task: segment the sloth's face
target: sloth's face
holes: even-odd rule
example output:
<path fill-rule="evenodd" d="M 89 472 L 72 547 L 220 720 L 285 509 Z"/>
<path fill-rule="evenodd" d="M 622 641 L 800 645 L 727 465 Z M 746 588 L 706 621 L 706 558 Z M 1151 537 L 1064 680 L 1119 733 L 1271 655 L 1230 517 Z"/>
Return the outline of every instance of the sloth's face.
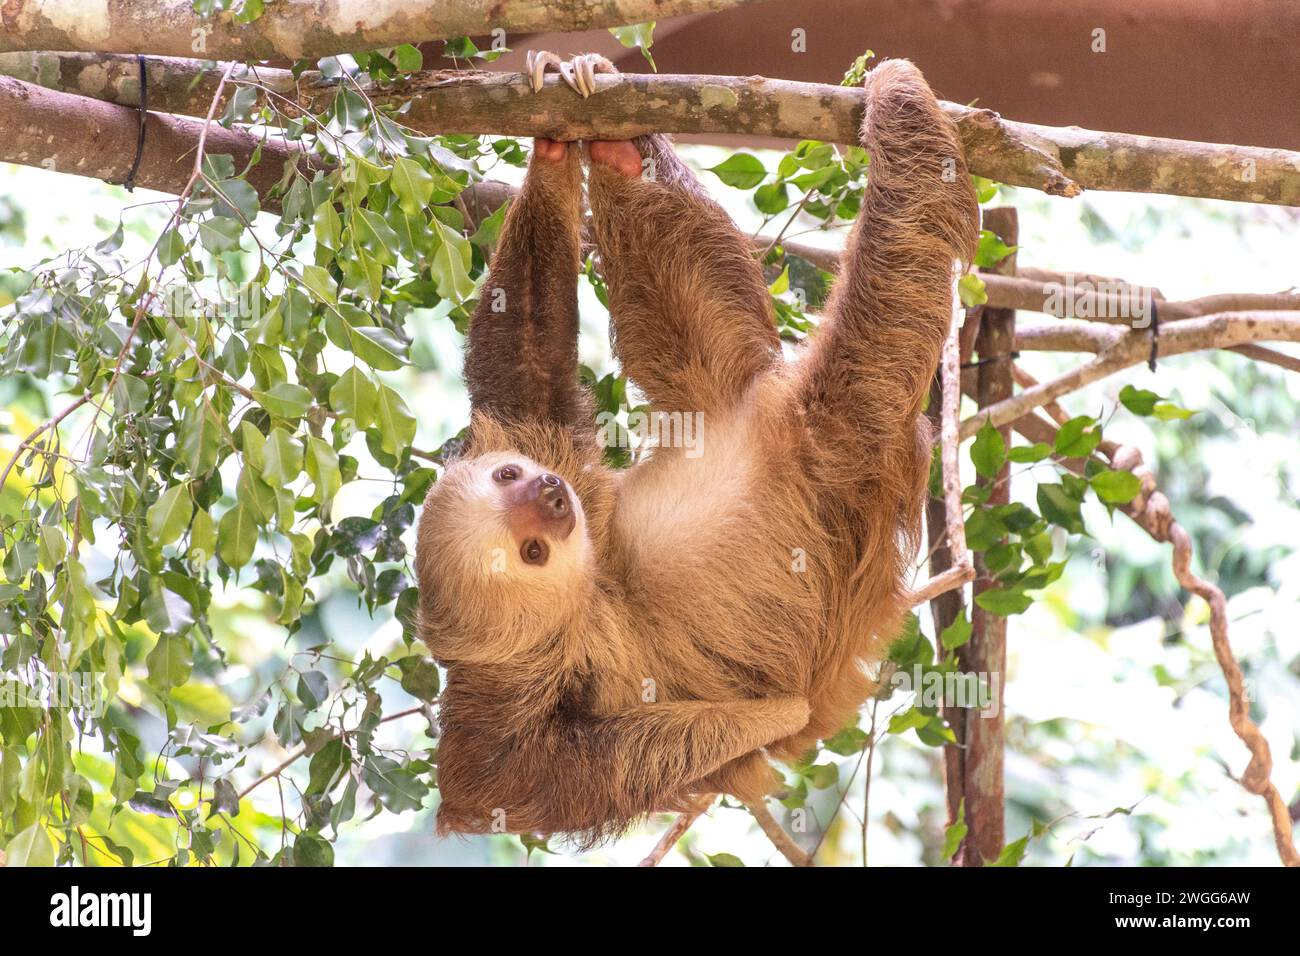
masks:
<path fill-rule="evenodd" d="M 526 457 L 507 453 L 494 453 L 451 465 L 431 493 L 425 507 L 440 513 L 440 522 L 456 541 L 455 547 L 466 561 L 490 575 L 506 575 L 527 580 L 548 577 L 547 570 L 561 569 L 580 557 L 582 506 L 566 481 Z"/>
<path fill-rule="evenodd" d="M 451 464 L 429 492 L 418 533 L 417 570 L 420 579 L 422 615 L 431 624 L 454 619 L 457 626 L 515 635 L 553 626 L 578 602 L 592 558 L 581 501 L 566 481 L 525 456 L 507 452 L 495 452 Z"/>

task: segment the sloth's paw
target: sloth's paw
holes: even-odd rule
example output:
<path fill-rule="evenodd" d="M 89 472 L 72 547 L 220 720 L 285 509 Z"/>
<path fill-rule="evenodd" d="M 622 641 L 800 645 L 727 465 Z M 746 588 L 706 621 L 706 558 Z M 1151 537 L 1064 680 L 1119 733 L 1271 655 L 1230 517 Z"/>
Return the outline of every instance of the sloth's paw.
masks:
<path fill-rule="evenodd" d="M 543 137 L 535 137 L 533 155 L 540 159 L 555 162 L 563 160 L 567 155 L 570 144 Z"/>
<path fill-rule="evenodd" d="M 588 146 L 590 158 L 593 163 L 608 167 L 621 174 L 631 178 L 639 177 L 642 172 L 642 157 L 633 142 L 628 139 L 618 141 L 591 141 Z"/>

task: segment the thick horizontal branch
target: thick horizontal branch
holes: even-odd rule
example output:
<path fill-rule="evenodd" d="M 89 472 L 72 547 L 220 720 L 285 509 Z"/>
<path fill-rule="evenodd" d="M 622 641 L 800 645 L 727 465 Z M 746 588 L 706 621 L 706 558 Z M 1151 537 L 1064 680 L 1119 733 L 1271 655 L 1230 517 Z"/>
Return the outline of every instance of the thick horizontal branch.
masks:
<path fill-rule="evenodd" d="M 121 184 L 129 174 L 135 154 L 139 127 L 139 111 L 110 103 L 74 96 L 0 75 L 0 153 L 0 162 L 9 162 Z M 135 180 L 139 188 L 179 195 L 192 173 L 193 153 L 205 123 L 188 117 L 151 113 L 147 117 L 145 146 Z M 244 170 L 260 148 L 259 163 L 248 170 L 247 181 L 258 190 L 263 210 L 278 215 L 281 200 L 276 193 L 286 162 L 295 162 L 304 173 L 316 167 L 318 159 L 278 139 L 258 136 L 240 129 L 227 129 L 214 124 L 208 128 L 205 155 L 231 155 L 237 170 Z M 473 185 L 457 198 L 474 222 L 483 219 L 514 194 L 513 188 L 504 183 L 486 182 Z"/>
<path fill-rule="evenodd" d="M 136 110 L 56 91 L 0 76 L 0 127 L 10 132 L 0 139 L 0 160 L 119 183 L 126 179 L 134 154 L 139 118 Z M 1138 364 L 1149 353 L 1150 333 L 1082 323 L 1018 330 L 1016 348 L 1098 352 L 1098 357 L 1072 374 L 1085 376 L 1078 384 L 1066 386 L 1048 396 L 1048 401 L 1127 366 Z M 1300 341 L 1300 313 L 1277 311 L 1233 312 L 1184 320 L 1161 327 L 1160 355 L 1167 356 L 1200 349 L 1244 347 L 1263 340 Z M 145 149 L 136 181 L 143 188 L 176 194 L 184 188 L 192 171 L 190 157 L 204 125 L 199 120 L 150 113 Z M 296 162 L 306 171 L 314 162 L 296 147 L 239 130 L 213 126 L 208 131 L 207 154 L 229 154 L 242 170 L 260 145 L 261 161 L 247 175 L 261 196 L 264 211 L 277 212 L 280 204 L 274 192 L 287 162 Z M 501 183 L 482 182 L 465 191 L 457 200 L 472 221 L 481 219 L 513 194 L 513 188 Z M 1027 402 L 1021 411 L 994 408 L 1000 425 L 1039 405 L 1023 391 L 1009 402 Z M 962 424 L 962 439 L 970 436 L 979 425 L 969 420 Z M 1244 301 L 1240 296 L 1192 301 Z"/>
<path fill-rule="evenodd" d="M 463 36 L 484 36 L 499 28 L 508 34 L 582 31 L 731 8 L 754 0 L 406 0 L 400 3 L 377 3 L 372 0 L 277 0 L 266 4 L 264 14 L 249 24 L 236 23 L 227 13 L 207 20 L 194 12 L 191 0 L 6 0 L 0 10 L 4 29 L 0 33 L 0 51 L 58 50 L 248 60 L 318 57 Z"/>
<path fill-rule="evenodd" d="M 366 91 L 378 105 L 411 104 L 402 121 L 423 132 L 544 136 L 560 139 L 622 139 L 650 132 L 702 134 L 761 132 L 776 137 L 856 143 L 862 118 L 862 97 L 859 89 L 754 77 L 625 74 L 596 76 L 597 92 L 584 101 L 555 77 L 548 78 L 542 91 L 533 93 L 521 75 L 484 72 L 435 72 L 415 74 L 391 87 Z M 1300 205 L 1300 153 L 1277 149 L 1203 143 L 1006 121 L 993 111 L 946 103 L 943 108 L 957 121 L 970 171 L 1004 183 L 1071 197 L 1086 189 L 1163 193 L 1265 203 Z M 0 70 L 35 82 L 127 105 L 139 104 L 138 68 L 134 58 L 38 54 L 0 59 Z M 192 115 L 209 104 L 219 74 L 196 59 L 149 62 L 150 107 Z M 286 71 L 259 68 L 244 77 L 281 94 L 275 107 L 320 112 L 335 94 L 334 84 L 308 72 L 297 81 Z"/>

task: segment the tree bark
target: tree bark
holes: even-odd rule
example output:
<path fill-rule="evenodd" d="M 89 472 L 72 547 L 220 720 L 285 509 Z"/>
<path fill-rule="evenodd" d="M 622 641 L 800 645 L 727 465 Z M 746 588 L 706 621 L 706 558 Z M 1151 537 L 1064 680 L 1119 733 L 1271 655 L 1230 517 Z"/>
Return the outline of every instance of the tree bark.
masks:
<path fill-rule="evenodd" d="M 977 866 L 998 859 L 1005 841 L 1004 776 L 1004 696 L 1007 619 L 985 611 L 975 604 L 971 611 L 972 632 L 969 641 L 957 650 L 960 671 L 975 674 L 987 687 L 992 699 L 982 710 L 969 706 L 958 711 L 963 725 L 957 736 L 960 743 L 961 787 L 968 829 L 961 856 L 963 866 Z M 984 308 L 976 346 L 981 364 L 977 368 L 977 397 L 981 410 L 1009 398 L 1013 392 L 1012 358 L 1015 324 L 1015 310 Z M 1015 208 L 986 209 L 983 225 L 1008 245 L 1017 245 L 1019 232 Z M 977 484 L 991 487 L 988 504 L 994 507 L 1010 502 L 1009 464 L 1004 464 L 993 478 L 979 478 Z M 980 553 L 976 553 L 975 597 L 997 586 Z M 1012 275 L 1015 270 L 1015 252 L 996 266 L 997 271 Z M 1010 426 L 999 428 L 1006 447 L 1011 447 Z"/>
<path fill-rule="evenodd" d="M 0 162 L 15 163 L 122 185 L 135 158 L 139 127 L 138 110 L 62 93 L 0 75 L 0 129 L 7 131 L 0 139 Z M 232 155 L 236 169 L 244 170 L 260 145 L 260 161 L 249 169 L 247 180 L 258 192 L 263 210 L 278 215 L 281 201 L 276 190 L 287 162 L 295 162 L 305 174 L 320 168 L 319 159 L 288 143 L 213 124 L 207 132 L 206 155 Z M 146 121 L 145 145 L 136 177 L 137 187 L 178 195 L 192 174 L 192 156 L 203 126 L 202 120 L 149 112 Z M 512 186 L 487 180 L 470 186 L 456 198 L 473 222 L 479 222 L 516 193 Z"/>
<path fill-rule="evenodd" d="M 228 14 L 206 19 L 193 12 L 191 0 L 6 0 L 0 8 L 0 51 L 58 50 L 251 60 L 313 58 L 382 47 L 465 36 L 486 36 L 496 28 L 514 34 L 542 31 L 582 31 L 725 9 L 754 0 L 465 0 L 406 0 L 402 3 L 376 3 L 371 0 L 279 0 L 266 4 L 264 13 L 252 23 L 238 24 Z"/>
<path fill-rule="evenodd" d="M 854 88 L 751 77 L 628 74 L 596 76 L 597 92 L 584 101 L 555 77 L 549 77 L 541 93 L 533 93 L 520 74 L 446 71 L 415 74 L 391 87 L 366 91 L 377 105 L 411 104 L 402 121 L 423 132 L 544 136 L 559 139 L 623 139 L 651 132 L 701 134 L 762 132 L 776 137 L 856 144 L 862 117 L 861 92 Z M 1071 197 L 1086 189 L 1149 192 L 1300 206 L 1300 152 L 1146 137 L 1131 134 L 1042 126 L 1005 120 L 993 111 L 945 103 L 944 108 L 957 123 L 970 170 L 989 179 Z M 0 70 L 31 81 L 127 105 L 139 104 L 138 66 L 134 57 L 24 54 L 0 58 Z M 193 115 L 206 110 L 220 74 L 197 60 L 148 61 L 150 105 L 156 109 Z M 295 81 L 289 71 L 258 68 L 243 76 L 279 93 L 272 106 L 288 113 L 323 110 L 337 89 L 312 72 Z"/>

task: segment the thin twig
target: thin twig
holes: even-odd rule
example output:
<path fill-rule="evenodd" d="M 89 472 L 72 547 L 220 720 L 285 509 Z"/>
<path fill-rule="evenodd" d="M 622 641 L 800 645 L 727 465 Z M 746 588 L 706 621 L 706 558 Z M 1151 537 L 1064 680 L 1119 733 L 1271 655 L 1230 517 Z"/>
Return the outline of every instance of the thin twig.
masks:
<path fill-rule="evenodd" d="M 790 836 L 774 818 L 762 801 L 746 805 L 764 832 L 779 852 L 795 867 L 813 867 L 812 857 L 798 846 Z"/>
<path fill-rule="evenodd" d="M 960 588 L 975 578 L 974 564 L 965 539 L 959 466 L 958 418 L 960 398 L 959 324 L 954 320 L 943 346 L 941 361 L 942 412 L 940 439 L 944 497 L 947 523 L 946 534 L 952 564 L 947 570 L 931 579 L 921 588 L 912 592 L 908 599 L 909 606 L 914 607 L 930 601 L 941 594 Z"/>
<path fill-rule="evenodd" d="M 685 834 L 699 817 L 704 814 L 717 796 L 711 793 L 701 796 L 693 809 L 681 813 L 646 857 L 637 864 L 638 867 L 656 867 Z"/>

